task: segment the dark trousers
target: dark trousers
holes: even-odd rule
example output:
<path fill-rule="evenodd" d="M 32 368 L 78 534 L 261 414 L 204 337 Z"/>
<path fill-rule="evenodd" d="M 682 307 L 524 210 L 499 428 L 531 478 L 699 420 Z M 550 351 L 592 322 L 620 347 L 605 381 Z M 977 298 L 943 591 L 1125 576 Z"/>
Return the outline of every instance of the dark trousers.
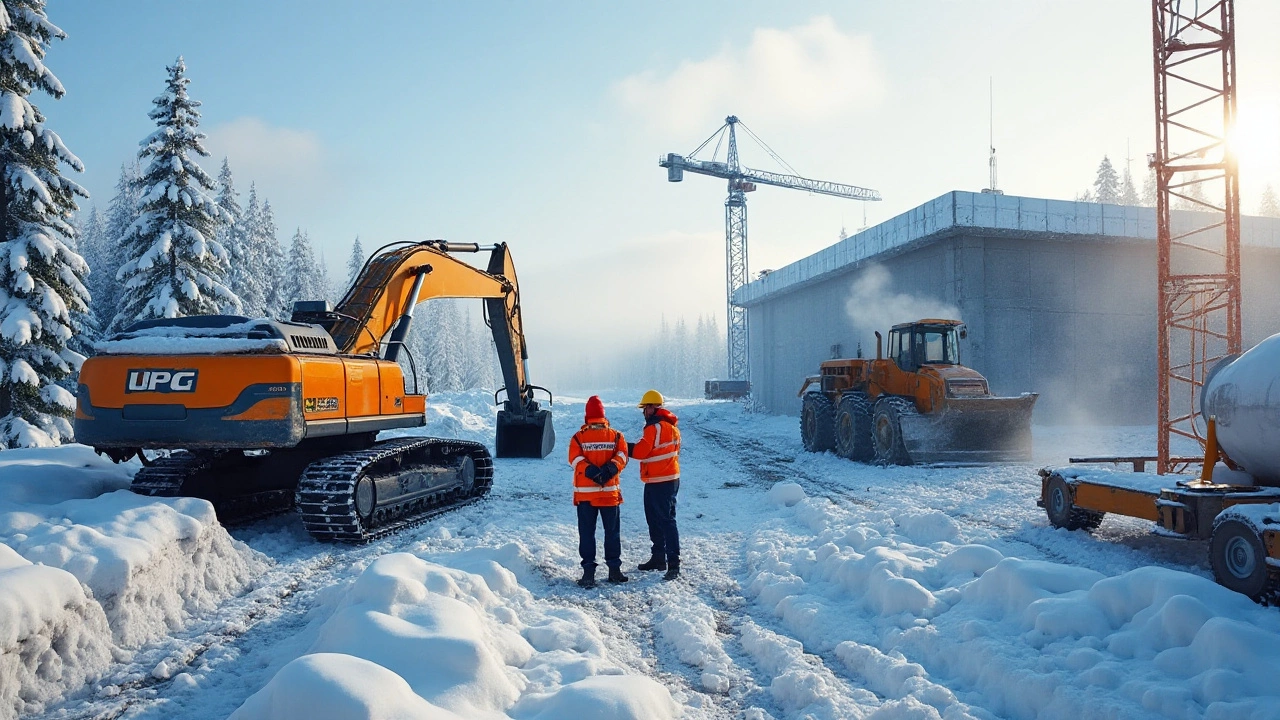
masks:
<path fill-rule="evenodd" d="M 606 507 L 596 507 L 587 502 L 577 504 L 577 510 L 579 537 L 579 548 L 582 568 L 593 571 L 597 567 L 596 558 L 596 531 L 597 515 L 601 519 L 604 530 L 604 548 L 606 565 L 611 569 L 620 568 L 621 563 L 620 528 L 620 514 L 618 506 Z"/>
<path fill-rule="evenodd" d="M 676 522 L 677 496 L 680 480 L 644 484 L 644 506 L 652 547 L 652 555 L 656 558 L 665 557 L 668 563 L 678 562 L 680 554 L 679 535 Z"/>

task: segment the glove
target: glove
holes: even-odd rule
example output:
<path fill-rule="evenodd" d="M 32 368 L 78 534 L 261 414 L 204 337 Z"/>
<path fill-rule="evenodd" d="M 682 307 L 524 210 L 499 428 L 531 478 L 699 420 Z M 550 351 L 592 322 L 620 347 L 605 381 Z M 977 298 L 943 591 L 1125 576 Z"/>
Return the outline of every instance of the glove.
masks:
<path fill-rule="evenodd" d="M 602 479 L 606 482 L 612 479 L 618 472 L 618 468 L 615 462 L 610 461 L 600 468 L 600 472 Z"/>
<path fill-rule="evenodd" d="M 625 445 L 627 445 L 627 450 L 628 456 L 631 456 L 637 443 L 629 442 Z"/>
<path fill-rule="evenodd" d="M 588 464 L 584 471 L 584 475 L 590 480 L 595 482 L 599 482 L 601 475 L 601 467 L 589 463 Z"/>

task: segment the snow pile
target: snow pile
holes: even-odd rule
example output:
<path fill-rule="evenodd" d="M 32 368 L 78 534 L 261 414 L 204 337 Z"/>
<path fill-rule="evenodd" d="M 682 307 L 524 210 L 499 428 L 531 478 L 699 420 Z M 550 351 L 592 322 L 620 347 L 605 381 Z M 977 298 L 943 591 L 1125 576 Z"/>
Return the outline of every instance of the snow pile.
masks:
<path fill-rule="evenodd" d="M 710 608 L 704 604 L 692 601 L 688 598 L 676 598 L 655 609 L 654 625 L 664 641 L 674 647 L 677 655 L 682 662 L 702 668 L 700 680 L 704 690 L 716 693 L 727 693 L 730 686 L 730 667 L 732 663 L 716 633 L 717 625 L 716 619 Z"/>
<path fill-rule="evenodd" d="M 510 546 L 496 550 L 472 550 L 451 560 L 473 572 L 430 562 L 405 552 L 385 555 L 372 562 L 347 590 L 306 655 L 289 663 L 231 716 L 236 720 L 301 718 L 498 717 L 543 718 L 586 717 L 622 720 L 676 717 L 676 706 L 667 690 L 647 677 L 626 676 L 606 659 L 598 627 L 589 615 L 572 609 L 542 610 L 500 560 L 523 562 L 521 549 Z"/>
<path fill-rule="evenodd" d="M 795 505 L 803 500 L 808 496 L 800 485 L 796 483 L 783 481 L 775 483 L 766 495 L 766 499 L 772 504 L 790 507 Z"/>
<path fill-rule="evenodd" d="M 462 439 L 491 445 L 494 439 L 495 418 L 498 408 L 494 405 L 492 391 L 478 389 L 460 392 L 444 392 L 429 395 L 426 405 L 426 427 L 385 432 L 381 434 L 381 438 L 424 435 L 433 437 Z M 412 379 L 407 387 L 412 388 Z"/>
<path fill-rule="evenodd" d="M 215 608 L 222 600 L 241 591 L 266 566 L 263 558 L 232 539 L 217 522 L 212 506 L 206 501 L 188 498 L 146 498 L 118 488 L 127 485 L 131 467 L 112 465 L 81 445 L 35 451 L 9 451 L 0 456 L 0 541 L 29 561 L 64 570 L 86 585 L 108 619 L 115 642 L 131 648 L 158 639 L 184 626 L 188 617 Z"/>
<path fill-rule="evenodd" d="M 14 717 L 18 714 L 40 712 L 44 703 L 60 698 L 65 688 L 77 688 L 105 671 L 111 659 L 110 634 L 105 616 L 74 576 L 62 570 L 32 564 L 5 545 L 0 545 L 0 718 Z"/>
<path fill-rule="evenodd" d="M 1005 556 L 989 546 L 952 544 L 962 533 L 954 521 L 938 512 L 910 511 L 896 515 L 809 498 L 782 512 L 783 517 L 758 529 L 747 553 L 749 573 L 745 592 L 780 620 L 808 652 L 833 654 L 866 681 L 866 688 L 907 708 L 927 708 L 947 718 L 971 713 L 952 691 L 986 710 L 1010 718 L 1071 717 L 1087 706 L 1096 717 L 1273 717 L 1280 694 L 1280 617 L 1203 577 L 1160 567 L 1143 567 L 1110 577 L 1088 568 Z M 744 646 L 761 663 L 771 662 L 783 671 L 771 688 L 780 706 L 832 718 L 847 710 L 817 707 L 819 692 L 806 694 L 798 688 L 821 688 L 822 677 L 807 678 L 795 687 L 778 687 L 788 672 L 801 666 L 784 658 L 800 650 L 772 649 L 795 641 L 744 633 Z"/>
<path fill-rule="evenodd" d="M 167 325 L 146 328 L 118 333 L 107 340 L 95 344 L 94 349 L 97 354 L 130 354 L 153 355 L 190 354 L 286 353 L 290 348 L 285 340 L 277 338 L 249 338 L 250 332 L 271 321 L 267 317 L 220 327 L 198 327 Z"/>

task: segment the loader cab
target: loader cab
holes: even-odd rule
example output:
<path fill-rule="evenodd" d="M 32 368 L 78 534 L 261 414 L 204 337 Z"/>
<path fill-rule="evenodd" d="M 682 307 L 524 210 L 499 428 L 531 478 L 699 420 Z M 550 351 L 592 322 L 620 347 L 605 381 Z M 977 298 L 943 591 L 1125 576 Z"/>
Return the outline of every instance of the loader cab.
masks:
<path fill-rule="evenodd" d="M 925 365 L 960 365 L 959 341 L 963 334 L 964 326 L 957 321 L 945 320 L 926 320 L 913 323 L 907 323 L 895 326 L 890 331 L 887 344 L 888 355 L 902 371 L 914 373 Z"/>

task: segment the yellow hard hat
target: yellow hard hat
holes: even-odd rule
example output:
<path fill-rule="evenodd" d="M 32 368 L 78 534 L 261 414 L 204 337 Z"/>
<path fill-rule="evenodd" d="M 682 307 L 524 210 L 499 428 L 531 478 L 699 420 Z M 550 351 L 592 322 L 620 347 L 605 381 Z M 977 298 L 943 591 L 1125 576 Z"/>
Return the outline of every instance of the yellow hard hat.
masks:
<path fill-rule="evenodd" d="M 651 389 L 644 393 L 639 403 L 638 407 L 643 407 L 647 405 L 663 405 L 665 401 L 662 395 L 656 390 Z"/>

